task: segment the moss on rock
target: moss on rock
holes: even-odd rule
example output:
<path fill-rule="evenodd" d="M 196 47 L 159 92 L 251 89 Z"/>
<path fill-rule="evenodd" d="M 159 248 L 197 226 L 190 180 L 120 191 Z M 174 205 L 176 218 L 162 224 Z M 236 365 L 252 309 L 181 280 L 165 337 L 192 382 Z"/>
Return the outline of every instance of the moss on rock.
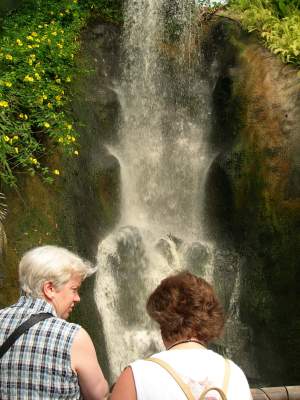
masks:
<path fill-rule="evenodd" d="M 213 100 L 216 121 L 213 131 L 211 145 L 220 153 L 215 162 L 224 175 L 231 194 L 230 214 L 224 215 L 223 219 L 230 218 L 229 231 L 221 230 L 222 234 L 231 238 L 239 252 L 246 260 L 242 273 L 241 309 L 242 317 L 254 330 L 254 341 L 259 372 L 264 382 L 275 385 L 297 383 L 299 363 L 297 355 L 300 348 L 299 330 L 300 314 L 296 305 L 299 301 L 299 245 L 300 241 L 299 218 L 300 201 L 299 192 L 300 100 L 299 96 L 300 80 L 296 70 L 283 64 L 258 44 L 255 36 L 245 34 L 236 22 L 222 18 L 215 18 L 204 35 L 204 52 L 208 55 L 207 60 L 217 60 L 217 73 L 213 78 L 215 82 Z M 219 235 L 219 240 L 225 239 Z M 209 185 L 215 184 L 210 180 Z"/>

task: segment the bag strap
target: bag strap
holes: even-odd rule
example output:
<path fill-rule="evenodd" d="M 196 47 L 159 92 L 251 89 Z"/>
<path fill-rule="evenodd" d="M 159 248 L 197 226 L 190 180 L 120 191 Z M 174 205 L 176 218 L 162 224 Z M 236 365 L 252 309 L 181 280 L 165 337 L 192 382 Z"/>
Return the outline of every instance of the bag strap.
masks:
<path fill-rule="evenodd" d="M 207 393 L 213 390 L 218 392 L 220 395 L 222 400 L 227 400 L 227 398 L 223 390 L 217 387 L 209 387 L 209 388 L 205 390 L 202 392 L 200 397 L 199 400 L 205 400 L 205 397 Z"/>
<path fill-rule="evenodd" d="M 186 396 L 188 400 L 195 400 L 193 395 L 188 385 L 183 382 L 183 381 L 171 366 L 164 361 L 158 358 L 151 357 L 144 360 L 147 361 L 151 361 L 158 364 L 166 370 L 170 374 L 180 387 Z M 220 395 L 222 400 L 227 400 L 226 394 L 228 389 L 230 370 L 230 364 L 228 359 L 224 359 L 225 363 L 225 369 L 223 385 L 223 390 L 219 388 L 215 387 L 211 387 L 205 390 L 202 393 L 199 400 L 205 400 L 205 396 L 209 391 L 213 390 L 217 391 Z"/>
<path fill-rule="evenodd" d="M 164 361 L 160 359 L 152 357 L 145 359 L 145 361 L 151 361 L 158 364 L 163 368 L 170 374 L 180 387 L 184 393 L 188 400 L 195 400 L 193 395 L 188 385 L 186 385 L 183 381 L 171 366 Z"/>
<path fill-rule="evenodd" d="M 222 388 L 225 395 L 227 395 L 229 383 L 230 369 L 230 363 L 229 359 L 226 358 L 224 359 L 225 363 L 225 367 L 224 378 Z"/>
<path fill-rule="evenodd" d="M 34 325 L 37 323 L 53 316 L 51 313 L 38 313 L 40 314 L 35 314 L 33 315 L 14 330 L 11 334 L 2 345 L 0 348 L 0 360 L 3 356 L 15 342 L 19 337 L 27 331 Z"/>
<path fill-rule="evenodd" d="M 226 397 L 228 389 L 229 382 L 230 368 L 230 363 L 229 359 L 226 358 L 224 359 L 225 365 L 224 379 L 223 382 L 222 389 L 221 389 L 217 387 L 210 387 L 202 392 L 200 397 L 199 400 L 205 400 L 205 397 L 208 392 L 213 390 L 218 392 L 220 395 L 222 400 L 227 400 L 227 397 Z"/>

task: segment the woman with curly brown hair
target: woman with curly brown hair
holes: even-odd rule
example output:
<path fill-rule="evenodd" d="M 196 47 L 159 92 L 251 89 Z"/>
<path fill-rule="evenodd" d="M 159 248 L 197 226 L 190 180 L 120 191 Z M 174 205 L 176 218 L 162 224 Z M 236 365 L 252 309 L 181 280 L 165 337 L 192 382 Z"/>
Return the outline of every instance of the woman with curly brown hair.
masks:
<path fill-rule="evenodd" d="M 182 272 L 163 280 L 150 296 L 147 303 L 148 314 L 159 324 L 162 337 L 166 350 L 154 355 L 149 359 L 135 361 L 122 372 L 114 387 L 111 398 L 113 400 L 173 400 L 196 399 L 217 400 L 221 399 L 234 400 L 252 400 L 247 380 L 241 369 L 233 362 L 225 359 L 214 351 L 207 349 L 207 345 L 213 340 L 220 337 L 224 324 L 224 316 L 222 308 L 211 285 L 204 280 L 188 272 Z M 214 386 L 217 390 L 211 390 Z"/>

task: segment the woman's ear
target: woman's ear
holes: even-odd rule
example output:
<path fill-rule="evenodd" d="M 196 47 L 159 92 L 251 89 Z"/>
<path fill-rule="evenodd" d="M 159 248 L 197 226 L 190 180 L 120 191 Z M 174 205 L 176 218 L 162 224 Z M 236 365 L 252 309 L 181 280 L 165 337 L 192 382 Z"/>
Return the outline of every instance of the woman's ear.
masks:
<path fill-rule="evenodd" d="M 43 284 L 42 288 L 42 292 L 44 296 L 47 301 L 52 301 L 54 299 L 55 289 L 53 284 L 52 281 L 45 281 Z"/>

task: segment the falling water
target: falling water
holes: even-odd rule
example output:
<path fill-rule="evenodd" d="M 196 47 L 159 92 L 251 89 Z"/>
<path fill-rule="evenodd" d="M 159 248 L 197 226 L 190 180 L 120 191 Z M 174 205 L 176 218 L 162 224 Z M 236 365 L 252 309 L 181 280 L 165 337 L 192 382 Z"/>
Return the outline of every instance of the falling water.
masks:
<path fill-rule="evenodd" d="M 110 235 L 99 244 L 98 256 L 99 266 L 95 289 L 95 298 L 102 320 L 112 377 L 116 377 L 125 366 L 136 358 L 145 356 L 163 346 L 156 328 L 145 315 L 145 303 L 149 294 L 166 275 L 184 268 L 212 280 L 213 245 L 206 242 L 202 226 L 203 189 L 207 172 L 214 157 L 206 143 L 210 128 L 210 104 L 209 89 L 205 81 L 201 79 L 201 56 L 194 50 L 191 26 L 194 3 L 190 1 L 174 0 L 168 6 L 164 0 L 128 0 L 126 7 L 123 40 L 124 55 L 122 80 L 116 89 L 122 108 L 118 145 L 108 148 L 120 162 L 122 182 L 122 206 L 120 223 Z"/>
<path fill-rule="evenodd" d="M 169 233 L 180 237 L 199 238 L 200 186 L 204 171 L 208 164 L 208 158 L 204 137 L 207 127 L 207 108 L 200 109 L 197 116 L 191 116 L 189 104 L 199 86 L 195 78 L 195 71 L 180 71 L 181 65 L 177 66 L 176 82 L 172 82 L 162 55 L 164 32 L 164 2 L 160 0 L 152 1 L 140 0 L 128 2 L 125 21 L 124 44 L 125 55 L 123 81 L 119 90 L 123 114 L 123 120 L 120 127 L 120 144 L 113 151 L 121 163 L 123 194 L 123 205 L 121 225 L 128 224 L 145 228 L 163 235 Z M 182 25 L 189 22 L 185 15 L 188 11 L 182 1 L 177 3 L 175 19 L 177 24 Z M 193 76 L 194 80 L 188 87 L 183 87 Z M 182 97 L 187 98 L 183 102 Z"/>

